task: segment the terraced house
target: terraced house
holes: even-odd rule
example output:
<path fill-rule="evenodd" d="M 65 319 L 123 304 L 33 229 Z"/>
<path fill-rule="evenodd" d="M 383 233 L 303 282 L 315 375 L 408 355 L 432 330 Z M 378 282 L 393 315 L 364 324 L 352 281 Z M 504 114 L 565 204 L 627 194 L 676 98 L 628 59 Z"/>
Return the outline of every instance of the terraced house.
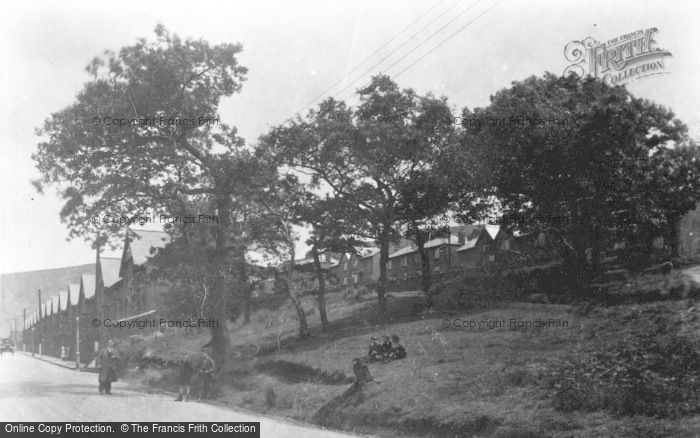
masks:
<path fill-rule="evenodd" d="M 164 246 L 169 238 L 167 233 L 155 231 L 129 231 L 125 236 L 121 257 L 100 257 L 99 250 L 94 265 L 64 268 L 55 271 L 54 281 L 48 276 L 30 275 L 24 283 L 31 284 L 32 278 L 41 278 L 49 293 L 44 293 L 45 298 L 37 310 L 29 312 L 25 325 L 23 348 L 39 353 L 39 344 L 42 353 L 75 361 L 75 334 L 79 332 L 79 349 L 81 362 L 90 363 L 99 349 L 99 342 L 106 337 L 126 336 L 132 332 L 125 330 L 111 330 L 105 326 L 105 321 L 122 321 L 147 317 L 151 318 L 163 316 L 157 313 L 165 308 L 164 301 L 169 289 L 165 283 L 154 281 L 148 278 L 150 267 L 147 260 L 156 249 Z M 93 320 L 101 321 L 99 327 L 94 327 Z M 35 306 L 28 305 L 29 310 Z"/>

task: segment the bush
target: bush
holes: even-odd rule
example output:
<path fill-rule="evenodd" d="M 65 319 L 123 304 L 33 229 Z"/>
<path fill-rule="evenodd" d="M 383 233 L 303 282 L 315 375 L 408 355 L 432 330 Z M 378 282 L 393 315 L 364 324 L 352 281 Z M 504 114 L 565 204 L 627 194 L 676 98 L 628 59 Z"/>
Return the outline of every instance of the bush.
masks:
<path fill-rule="evenodd" d="M 700 413 L 700 354 L 689 340 L 676 335 L 668 335 L 660 337 L 641 336 L 625 341 L 588 355 L 580 360 L 560 363 L 550 372 L 545 380 L 545 386 L 554 392 L 552 399 L 556 409 L 564 411 L 582 410 L 587 411 L 606 410 L 615 415 L 644 415 L 653 417 L 674 418 Z"/>
<path fill-rule="evenodd" d="M 354 285 L 347 289 L 343 295 L 343 299 L 348 303 L 352 304 L 370 300 L 374 299 L 373 293 L 369 288 L 364 285 Z"/>

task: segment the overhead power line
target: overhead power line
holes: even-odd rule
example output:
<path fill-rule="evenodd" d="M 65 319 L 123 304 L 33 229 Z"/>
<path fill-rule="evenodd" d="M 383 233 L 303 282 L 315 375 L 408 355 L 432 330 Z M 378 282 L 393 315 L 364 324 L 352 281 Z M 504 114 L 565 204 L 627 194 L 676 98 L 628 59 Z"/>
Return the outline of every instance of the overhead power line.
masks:
<path fill-rule="evenodd" d="M 316 97 L 296 113 L 301 113 L 325 95 L 340 83 L 365 64 L 377 54 L 397 39 L 402 34 L 444 2 L 446 0 L 439 0 L 438 2 L 407 25 L 381 46 L 364 59 L 344 75 L 342 76 Z M 389 56 L 402 47 L 428 26 L 432 24 L 455 6 L 460 3 L 461 0 L 457 0 L 430 21 L 420 30 L 414 34 L 405 42 L 391 52 L 388 56 Z M 386 57 L 381 59 L 383 60 L 387 58 Z"/>
<path fill-rule="evenodd" d="M 480 14 L 460 28 L 426 53 L 420 57 L 415 61 L 394 75 L 393 74 L 393 79 L 399 76 L 422 60 L 455 36 L 479 18 L 498 5 L 502 0 L 498 0 L 495 4 L 485 10 Z"/>
<path fill-rule="evenodd" d="M 364 78 L 366 74 L 371 72 L 385 60 L 391 56 L 422 32 L 428 25 L 432 24 L 432 20 L 431 22 L 412 35 L 409 39 L 369 68 L 333 96 L 335 98 L 360 80 Z M 424 40 L 402 57 L 399 59 L 401 60 L 405 59 L 405 57 L 412 53 L 426 42 L 444 30 L 444 29 L 469 11 L 484 0 L 477 0 L 477 1 L 458 14 Z M 396 64 L 394 63 L 389 68 Z"/>

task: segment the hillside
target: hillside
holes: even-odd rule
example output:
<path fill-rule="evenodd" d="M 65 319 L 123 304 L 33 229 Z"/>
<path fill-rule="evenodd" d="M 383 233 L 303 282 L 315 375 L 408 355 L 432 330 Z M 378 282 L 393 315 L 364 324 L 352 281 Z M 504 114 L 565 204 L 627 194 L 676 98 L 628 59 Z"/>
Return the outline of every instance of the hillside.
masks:
<path fill-rule="evenodd" d="M 391 321 L 386 321 L 377 313 L 374 301 L 350 303 L 340 292 L 329 296 L 329 318 L 334 322 L 328 335 L 318 333 L 317 313 L 309 311 L 309 319 L 315 330 L 310 340 L 295 340 L 296 328 L 292 309 L 258 311 L 250 324 L 231 326 L 234 354 L 218 379 L 220 390 L 214 401 L 258 412 L 312 422 L 333 428 L 383 436 L 448 437 L 506 437 L 693 436 L 700 428 L 699 394 L 700 385 L 700 312 L 696 304 L 698 289 L 695 285 L 690 298 L 610 306 L 582 304 L 561 305 L 514 302 L 420 316 L 424 300 L 416 293 L 397 294 L 390 299 Z M 399 334 L 409 353 L 406 360 L 368 364 L 375 381 L 357 394 L 347 390 L 353 380 L 352 359 L 365 354 L 370 335 Z M 158 355 L 172 358 L 179 349 L 197 349 L 208 340 L 205 332 L 189 337 L 173 331 L 157 344 Z M 131 370 L 126 371 L 130 381 L 172 391 L 174 369 Z M 149 336 L 121 346 L 133 355 L 154 342 Z M 546 327 L 525 327 L 527 321 L 551 321 Z M 315 302 L 309 298 L 304 307 L 312 310 Z M 472 320 L 477 328 L 468 328 Z"/>
<path fill-rule="evenodd" d="M 79 283 L 81 274 L 95 274 L 95 264 L 85 264 L 76 266 L 5 274 L 0 275 L 0 285 L 2 292 L 2 304 L 0 308 L 0 320 L 4 321 L 12 318 L 15 314 L 20 313 L 26 308 L 28 313 L 37 309 L 38 302 L 37 290 L 42 290 L 42 300 L 46 302 L 51 296 L 58 295 L 58 290 L 64 290 L 69 283 Z"/>

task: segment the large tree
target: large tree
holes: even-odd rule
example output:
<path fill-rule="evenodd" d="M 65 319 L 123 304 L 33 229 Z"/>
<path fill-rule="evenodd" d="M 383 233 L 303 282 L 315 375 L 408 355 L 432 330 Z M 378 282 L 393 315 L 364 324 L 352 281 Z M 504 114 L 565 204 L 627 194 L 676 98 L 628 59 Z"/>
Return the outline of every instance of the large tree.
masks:
<path fill-rule="evenodd" d="M 153 42 L 143 39 L 114 53 L 108 52 L 92 61 L 87 68 L 90 78 L 72 104 L 50 116 L 38 133 L 43 139 L 33 157 L 46 183 L 55 184 L 65 201 L 61 216 L 69 228 L 71 237 L 90 237 L 98 228 L 117 233 L 120 224 L 92 220 L 107 215 L 174 214 L 185 199 L 192 196 L 205 196 L 211 201 L 212 212 L 195 212 L 216 215 L 219 223 L 209 224 L 215 244 L 208 259 L 207 280 L 213 299 L 225 305 L 212 307 L 210 317 L 220 323 L 211 329 L 212 343 L 217 361 L 222 363 L 230 346 L 226 322 L 226 303 L 230 300 L 232 249 L 240 256 L 241 246 L 236 242 L 234 209 L 249 194 L 254 192 L 273 171 L 260 168 L 254 155 L 247 151 L 235 128 L 219 122 L 218 110 L 221 99 L 239 92 L 247 70 L 236 59 L 241 50 L 240 44 L 211 45 L 204 40 L 182 39 L 158 25 Z"/>
<path fill-rule="evenodd" d="M 353 208 L 362 216 L 365 232 L 358 233 L 359 237 L 375 239 L 380 249 L 378 300 L 381 310 L 386 312 L 387 265 L 390 244 L 399 237 L 398 224 L 405 219 L 404 186 L 411 183 L 418 173 L 426 171 L 443 145 L 452 120 L 449 109 L 444 100 L 429 96 L 419 97 L 412 89 L 401 89 L 388 76 L 377 76 L 366 86 L 357 91 L 360 102 L 355 108 L 348 108 L 344 103 L 329 99 L 321 103 L 317 110 L 313 110 L 304 118 L 300 117 L 274 129 L 262 139 L 267 149 L 290 166 L 311 175 L 311 182 Z"/>
<path fill-rule="evenodd" d="M 506 217 L 517 216 L 517 222 L 523 230 L 548 229 L 559 233 L 570 250 L 573 270 L 580 285 L 586 282 L 590 254 L 594 270 L 598 266 L 606 233 L 634 222 L 646 221 L 660 205 L 649 200 L 660 199 L 673 185 L 656 186 L 644 185 L 650 191 L 642 194 L 639 190 L 655 148 L 669 142 L 680 144 L 686 142 L 686 128 L 670 111 L 634 97 L 624 87 L 611 87 L 593 78 L 561 77 L 548 73 L 542 78 L 531 77 L 495 94 L 488 107 L 463 114 L 469 122 L 465 125 L 473 142 L 480 143 L 493 154 L 494 191 Z M 566 217 L 568 221 L 549 222 L 549 217 Z"/>

